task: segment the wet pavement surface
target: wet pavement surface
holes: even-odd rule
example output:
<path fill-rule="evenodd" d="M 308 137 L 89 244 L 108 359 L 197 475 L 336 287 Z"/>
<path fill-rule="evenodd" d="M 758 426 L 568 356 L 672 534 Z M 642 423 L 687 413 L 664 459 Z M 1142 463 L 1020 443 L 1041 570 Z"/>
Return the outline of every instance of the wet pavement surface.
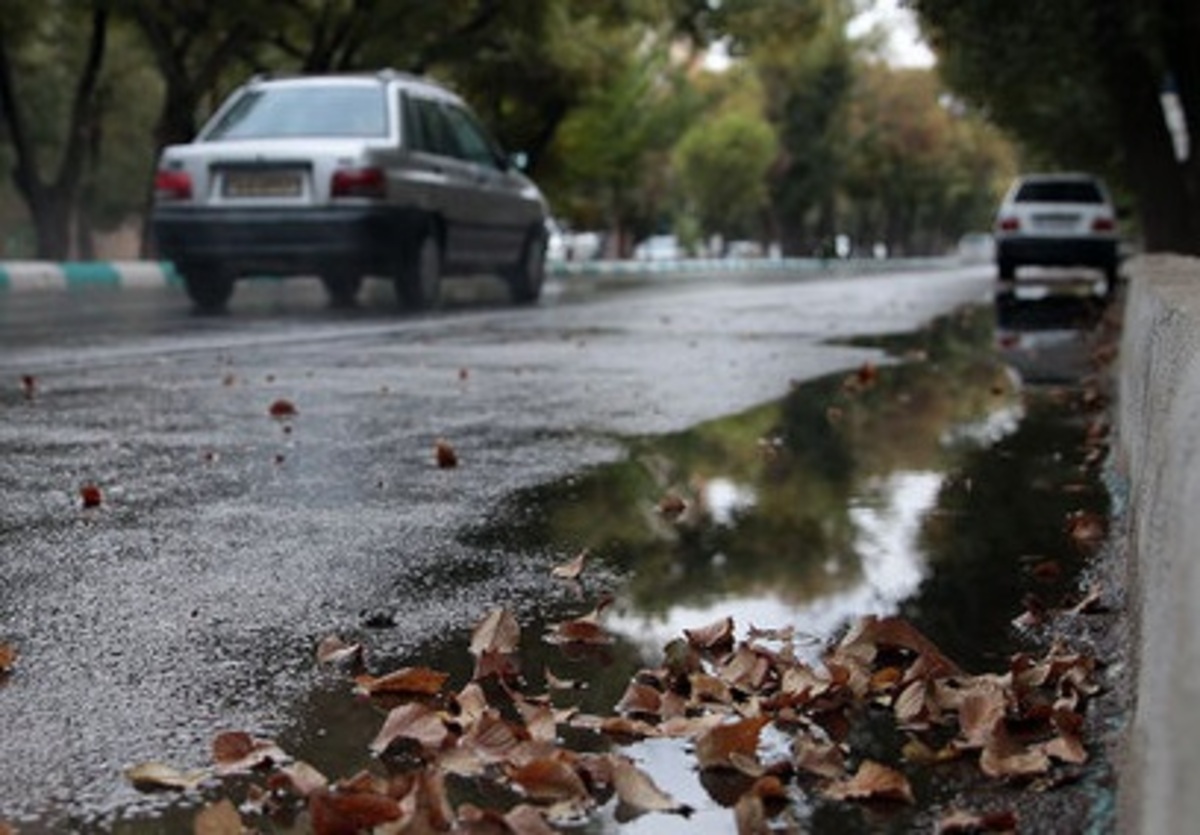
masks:
<path fill-rule="evenodd" d="M 658 664 L 664 646 L 688 630 L 731 616 L 740 630 L 794 628 L 796 653 L 813 659 L 847 623 L 866 614 L 902 614 L 968 672 L 1001 670 L 1012 653 L 1046 643 L 1046 629 L 1015 629 L 1017 615 L 1069 608 L 1091 557 L 1067 524 L 1079 514 L 1106 514 L 1108 499 L 1094 454 L 1091 333 L 1107 306 L 1085 288 L 990 296 L 990 283 L 959 275 L 924 278 L 900 289 L 883 279 L 725 287 L 550 302 L 535 312 L 459 309 L 398 323 L 368 307 L 345 320 L 292 307 L 268 290 L 239 318 L 182 321 L 131 337 L 118 327 L 91 344 L 60 347 L 30 331 L 18 359 L 2 360 L 9 377 L 37 375 L 32 393 L 13 384 L 2 396 L 0 639 L 20 648 L 19 666 L 0 686 L 0 719 L 8 728 L 0 787 L 0 817 L 27 831 L 188 831 L 201 795 L 138 794 L 119 774 L 144 760 L 203 767 L 214 732 L 235 728 L 263 735 L 333 777 L 386 766 L 367 751 L 384 714 L 352 693 L 346 676 L 313 664 L 313 647 L 328 634 L 365 644 L 372 673 L 418 664 L 449 673 L 456 689 L 471 678 L 470 627 L 498 605 L 519 614 L 522 669 L 540 687 L 542 671 L 588 684 L 570 697 L 585 712 L 609 716 L 637 670 Z M 1012 802 L 954 767 L 909 769 L 918 805 L 836 803 L 794 785 L 777 823 L 819 832 L 931 830 L 940 811 L 968 799 L 982 807 Z M 579 832 L 733 832 L 728 799 L 682 743 L 654 739 L 619 747 L 693 813 L 620 820 L 610 803 L 579 823 Z M 1112 777 L 1100 750 L 1088 764 L 1058 776 L 1076 788 L 1051 800 L 1094 826 Z M 611 594 L 602 622 L 616 642 L 574 656 L 541 639 L 550 625 L 582 615 Z M 898 762 L 900 735 L 867 715 L 855 735 L 858 753 Z M 589 567 L 577 583 L 551 578 L 551 568 L 584 551 Z M 431 450 L 438 437 L 452 442 L 461 466 L 438 469 Z M 478 784 L 455 783 L 456 800 L 505 803 Z M 90 482 L 104 490 L 101 506 L 81 509 L 78 487 Z M 578 748 L 606 749 L 602 736 L 576 733 Z M 271 405 L 285 400 L 296 412 L 272 418 Z"/>

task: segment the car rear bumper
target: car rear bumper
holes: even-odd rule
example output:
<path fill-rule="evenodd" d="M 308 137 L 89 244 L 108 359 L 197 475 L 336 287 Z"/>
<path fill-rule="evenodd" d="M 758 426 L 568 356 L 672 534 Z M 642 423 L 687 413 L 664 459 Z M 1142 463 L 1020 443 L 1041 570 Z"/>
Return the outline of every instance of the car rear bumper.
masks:
<path fill-rule="evenodd" d="M 1082 266 L 1104 268 L 1114 268 L 1118 261 L 1118 248 L 1116 239 L 1058 238 L 1022 237 L 997 240 L 996 257 L 998 262 L 1015 266 L 1021 265 L 1042 266 Z"/>
<path fill-rule="evenodd" d="M 234 275 L 257 271 L 290 274 L 323 272 L 329 270 L 392 273 L 423 218 L 414 210 L 371 206 L 355 206 L 298 210 L 274 209 L 206 209 L 190 207 L 156 207 L 152 219 L 152 228 L 160 257 L 177 263 L 216 262 Z"/>

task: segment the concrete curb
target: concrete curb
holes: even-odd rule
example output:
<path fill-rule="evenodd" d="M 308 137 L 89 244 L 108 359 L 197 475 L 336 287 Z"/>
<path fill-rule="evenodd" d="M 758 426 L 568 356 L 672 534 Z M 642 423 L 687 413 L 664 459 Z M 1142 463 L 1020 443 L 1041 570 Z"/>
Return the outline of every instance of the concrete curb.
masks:
<path fill-rule="evenodd" d="M 1125 735 L 1120 787 L 1119 832 L 1174 833 L 1193 831 L 1200 813 L 1200 725 L 1191 719 L 1200 700 L 1200 541 L 1200 260 L 1173 256 L 1143 256 L 1129 264 L 1130 278 L 1118 368 L 1116 463 L 1128 486 L 1129 581 L 1127 595 L 1131 620 L 1136 626 L 1133 654 L 1137 668 L 1133 710 Z"/>
<path fill-rule="evenodd" d="M 931 269 L 943 269 L 960 263 L 952 258 L 872 259 L 789 259 L 696 259 L 651 262 L 647 261 L 617 260 L 548 263 L 547 272 L 551 278 L 576 278 L 660 275 L 709 275 L 739 273 L 858 273 Z M 89 287 L 148 287 L 181 286 L 182 281 L 169 262 L 141 261 L 105 261 L 53 262 L 28 260 L 24 261 L 0 261 L 0 293 L 29 291 L 66 290 Z"/>
<path fill-rule="evenodd" d="M 0 262 L 0 292 L 51 290 L 67 290 L 86 287 L 159 287 L 181 284 L 180 279 L 169 262 L 137 261 L 105 262 L 101 261 L 73 262 L 17 261 Z"/>

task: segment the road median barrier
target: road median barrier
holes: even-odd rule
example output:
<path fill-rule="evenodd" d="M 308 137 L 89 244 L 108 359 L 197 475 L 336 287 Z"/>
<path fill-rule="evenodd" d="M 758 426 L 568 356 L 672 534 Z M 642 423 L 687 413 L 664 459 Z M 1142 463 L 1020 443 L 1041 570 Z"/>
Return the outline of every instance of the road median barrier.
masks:
<path fill-rule="evenodd" d="M 81 261 L 61 262 L 13 260 L 0 262 L 0 292 L 63 290 L 94 287 L 159 287 L 178 284 L 180 280 L 169 262 L 149 261 Z"/>

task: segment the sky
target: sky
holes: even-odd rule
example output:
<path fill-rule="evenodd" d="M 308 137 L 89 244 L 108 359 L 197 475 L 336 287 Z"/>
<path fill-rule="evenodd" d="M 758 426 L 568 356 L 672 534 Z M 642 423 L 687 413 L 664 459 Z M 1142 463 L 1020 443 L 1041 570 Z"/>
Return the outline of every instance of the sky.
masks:
<path fill-rule="evenodd" d="M 852 37 L 863 35 L 873 27 L 881 28 L 888 33 L 886 52 L 886 58 L 892 65 L 902 67 L 931 67 L 935 61 L 934 55 L 922 40 L 913 12 L 900 6 L 899 0 L 875 0 L 871 7 L 853 20 L 847 30 Z"/>

